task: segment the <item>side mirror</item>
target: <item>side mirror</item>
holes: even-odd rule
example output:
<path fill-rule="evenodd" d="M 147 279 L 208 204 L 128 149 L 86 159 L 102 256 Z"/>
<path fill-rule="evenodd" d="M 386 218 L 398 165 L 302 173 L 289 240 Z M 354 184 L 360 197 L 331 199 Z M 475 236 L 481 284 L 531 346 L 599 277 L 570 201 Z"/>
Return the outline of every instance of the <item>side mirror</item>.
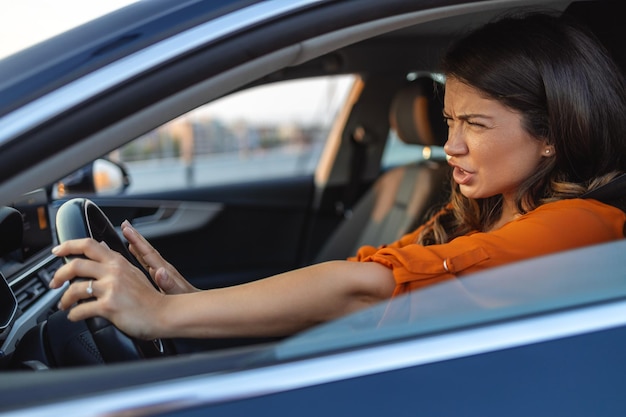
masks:
<path fill-rule="evenodd" d="M 130 184 L 130 179 L 126 170 L 122 164 L 106 159 L 98 159 L 57 182 L 53 187 L 53 198 L 65 198 L 75 195 L 117 195 L 122 193 L 127 189 Z"/>

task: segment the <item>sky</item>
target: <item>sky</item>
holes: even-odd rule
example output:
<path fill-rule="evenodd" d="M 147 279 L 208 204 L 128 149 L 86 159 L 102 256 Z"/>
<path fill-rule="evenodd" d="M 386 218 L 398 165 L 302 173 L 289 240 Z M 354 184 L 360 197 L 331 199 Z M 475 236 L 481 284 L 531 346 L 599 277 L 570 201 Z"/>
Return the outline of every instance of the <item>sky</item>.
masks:
<path fill-rule="evenodd" d="M 0 58 L 4 57 L 36 43 L 93 19 L 106 13 L 137 1 L 135 0 L 0 0 L 4 3 L 0 15 Z"/>
<path fill-rule="evenodd" d="M 0 14 L 0 59 L 20 50 L 63 32 L 109 12 L 141 0 L 0 0 L 3 4 Z M 291 120 L 305 122 L 327 118 L 332 110 L 329 101 L 343 100 L 351 81 L 341 76 L 341 80 L 321 80 L 317 82 L 306 82 L 301 84 L 294 96 L 294 90 L 287 85 L 283 88 L 258 88 L 256 93 L 243 101 L 235 98 L 222 100 L 220 106 L 213 109 L 217 115 L 226 119 L 239 119 L 242 113 L 259 120 Z"/>

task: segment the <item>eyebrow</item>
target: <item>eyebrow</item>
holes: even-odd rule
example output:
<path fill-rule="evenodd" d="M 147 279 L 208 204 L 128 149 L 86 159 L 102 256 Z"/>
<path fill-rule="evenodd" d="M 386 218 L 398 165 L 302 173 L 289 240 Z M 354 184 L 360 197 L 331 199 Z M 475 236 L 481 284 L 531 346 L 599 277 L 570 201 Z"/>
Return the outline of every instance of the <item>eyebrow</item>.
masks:
<path fill-rule="evenodd" d="M 473 118 L 479 118 L 484 119 L 493 120 L 493 117 L 482 114 L 477 114 L 472 113 L 468 114 L 464 114 L 456 117 L 461 120 L 467 120 Z M 450 118 L 453 116 L 449 115 L 445 110 L 442 113 L 444 117 L 446 117 Z"/>

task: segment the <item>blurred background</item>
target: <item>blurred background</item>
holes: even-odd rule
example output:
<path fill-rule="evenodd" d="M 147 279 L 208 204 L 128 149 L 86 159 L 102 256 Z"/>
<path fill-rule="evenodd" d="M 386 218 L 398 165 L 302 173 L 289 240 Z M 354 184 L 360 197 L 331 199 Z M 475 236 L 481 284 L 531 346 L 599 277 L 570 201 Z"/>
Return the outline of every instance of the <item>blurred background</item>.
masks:
<path fill-rule="evenodd" d="M 313 174 L 318 164 L 326 139 L 338 112 L 347 102 L 348 95 L 358 76 L 357 75 L 321 77 L 279 83 L 255 88 L 231 95 L 196 109 L 138 138 L 107 156 L 112 161 L 123 164 L 130 176 L 131 184 L 126 193 L 138 194 L 154 191 L 260 180 Z M 13 2 L 0 13 L 0 59 L 110 12 L 140 0 L 21 0 Z M 415 159 L 418 151 L 415 147 L 406 149 L 393 136 L 386 152 L 384 167 Z"/>

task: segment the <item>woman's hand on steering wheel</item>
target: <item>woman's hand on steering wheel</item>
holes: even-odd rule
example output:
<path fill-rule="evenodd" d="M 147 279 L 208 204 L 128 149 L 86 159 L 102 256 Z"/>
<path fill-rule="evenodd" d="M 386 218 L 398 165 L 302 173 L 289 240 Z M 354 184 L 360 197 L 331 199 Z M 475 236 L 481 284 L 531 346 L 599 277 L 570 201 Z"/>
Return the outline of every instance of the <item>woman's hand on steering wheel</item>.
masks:
<path fill-rule="evenodd" d="M 125 257 L 93 239 L 87 238 L 66 241 L 53 249 L 53 253 L 60 257 L 78 256 L 58 269 L 50 283 L 50 288 L 58 288 L 75 278 L 84 278 L 85 280 L 72 282 L 59 301 L 59 308 L 63 310 L 70 309 L 68 317 L 72 322 L 98 316 L 108 319 L 117 327 L 130 336 L 145 340 L 161 337 L 156 330 L 159 327 L 157 323 L 164 306 L 165 294 L 156 291 L 143 273 L 129 262 Z M 82 300 L 91 300 L 87 302 L 78 303 Z"/>
<path fill-rule="evenodd" d="M 166 294 L 181 294 L 201 291 L 186 280 L 175 268 L 162 257 L 159 253 L 128 221 L 124 221 L 121 226 L 122 232 L 129 243 L 129 250 L 132 254 L 149 273 L 152 278 L 162 291 Z"/>

